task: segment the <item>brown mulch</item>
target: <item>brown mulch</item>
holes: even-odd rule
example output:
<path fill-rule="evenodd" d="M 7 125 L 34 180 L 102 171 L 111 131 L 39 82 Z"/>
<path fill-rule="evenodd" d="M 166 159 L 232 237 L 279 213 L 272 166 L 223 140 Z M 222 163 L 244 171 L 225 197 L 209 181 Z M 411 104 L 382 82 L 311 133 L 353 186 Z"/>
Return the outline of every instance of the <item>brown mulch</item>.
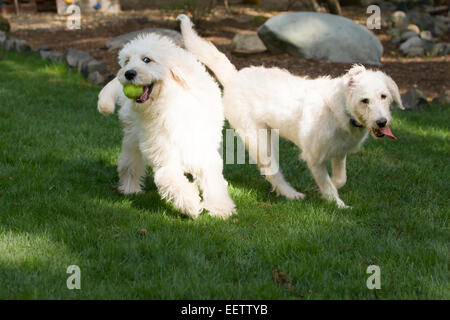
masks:
<path fill-rule="evenodd" d="M 87 51 L 97 60 L 108 61 L 108 73 L 116 73 L 118 69 L 117 58 L 117 51 L 110 51 L 106 49 L 105 44 L 111 38 L 125 33 L 149 27 L 176 28 L 176 23 L 172 20 L 145 21 L 146 19 L 133 18 L 131 19 L 119 19 L 111 21 L 103 21 L 80 30 L 64 30 L 60 29 L 42 30 L 19 30 L 12 32 L 12 36 L 26 40 L 33 48 L 47 43 L 52 46 L 53 50 L 62 52 L 69 47 Z M 351 64 L 334 63 L 309 59 L 295 58 L 286 54 L 276 55 L 265 53 L 250 55 L 245 55 L 232 53 L 230 48 L 231 40 L 235 33 L 241 31 L 256 31 L 259 26 L 250 19 L 246 21 L 230 18 L 223 19 L 212 19 L 203 23 L 199 28 L 200 34 L 217 45 L 219 49 L 225 52 L 238 69 L 253 65 L 278 66 L 298 75 L 314 77 L 322 75 L 338 76 L 348 70 Z M 401 57 L 397 47 L 389 41 L 390 37 L 378 31 L 377 35 L 384 45 L 384 55 L 381 69 L 391 76 L 398 84 L 401 92 L 404 92 L 416 85 L 431 99 L 450 87 L 450 56 L 442 57 L 425 57 L 407 58 Z M 361 8 L 350 8 L 343 14 L 358 21 L 356 13 L 361 12 Z M 450 36 L 446 34 L 440 40 L 450 42 Z"/>

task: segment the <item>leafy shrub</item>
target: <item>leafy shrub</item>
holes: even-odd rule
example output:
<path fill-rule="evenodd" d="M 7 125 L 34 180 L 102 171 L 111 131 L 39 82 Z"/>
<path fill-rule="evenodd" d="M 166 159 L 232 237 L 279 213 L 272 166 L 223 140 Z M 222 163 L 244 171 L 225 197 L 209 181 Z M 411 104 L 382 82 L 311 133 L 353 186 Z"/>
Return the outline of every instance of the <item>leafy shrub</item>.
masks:
<path fill-rule="evenodd" d="M 0 31 L 9 32 L 10 30 L 10 25 L 7 19 L 6 19 L 1 16 L 0 17 Z"/>

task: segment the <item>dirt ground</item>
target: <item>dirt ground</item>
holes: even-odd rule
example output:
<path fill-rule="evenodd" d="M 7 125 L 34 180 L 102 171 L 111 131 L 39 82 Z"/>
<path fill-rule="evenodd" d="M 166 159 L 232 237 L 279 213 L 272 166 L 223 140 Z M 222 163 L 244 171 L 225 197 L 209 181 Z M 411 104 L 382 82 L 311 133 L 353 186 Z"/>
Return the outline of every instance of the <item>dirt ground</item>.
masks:
<path fill-rule="evenodd" d="M 174 18 L 177 13 L 160 10 L 144 10 L 142 11 L 126 11 L 117 15 L 93 14 L 82 16 L 81 30 L 65 30 L 66 18 L 55 14 L 46 13 L 21 15 L 8 17 L 12 26 L 11 36 L 21 39 L 26 39 L 33 48 L 45 44 L 51 45 L 53 50 L 62 52 L 68 47 L 87 51 L 96 59 L 108 62 L 108 73 L 114 73 L 118 70 L 117 57 L 117 50 L 109 51 L 104 44 L 111 38 L 125 33 L 149 27 L 156 27 L 176 29 L 177 25 Z M 230 45 L 231 41 L 236 32 L 247 31 L 256 31 L 265 19 L 280 12 L 269 12 L 249 7 L 233 7 L 232 15 L 220 8 L 197 28 L 202 36 L 211 41 L 223 51 L 239 69 L 252 65 L 276 66 L 287 69 L 291 72 L 298 75 L 314 77 L 321 75 L 328 75 L 337 76 L 345 72 L 351 65 L 346 64 L 291 57 L 287 54 L 275 55 L 267 53 L 248 55 L 232 53 Z M 450 87 L 450 56 L 442 57 L 406 58 L 402 56 L 397 47 L 390 42 L 390 36 L 386 35 L 384 30 L 380 30 L 375 33 L 384 46 L 384 54 L 381 69 L 391 76 L 397 83 L 402 93 L 415 86 L 419 88 L 431 99 Z M 343 15 L 354 20 L 359 23 L 364 23 L 366 15 L 365 8 L 357 7 L 344 7 Z M 439 39 L 450 43 L 450 35 L 446 34 Z"/>

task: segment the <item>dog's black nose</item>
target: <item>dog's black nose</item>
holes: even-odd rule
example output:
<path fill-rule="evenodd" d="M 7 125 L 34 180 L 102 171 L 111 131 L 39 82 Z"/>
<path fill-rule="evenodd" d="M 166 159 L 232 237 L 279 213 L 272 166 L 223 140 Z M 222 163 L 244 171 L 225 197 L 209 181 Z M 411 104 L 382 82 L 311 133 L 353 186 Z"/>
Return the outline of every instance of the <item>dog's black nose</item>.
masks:
<path fill-rule="evenodd" d="M 381 128 L 386 126 L 387 122 L 387 119 L 383 117 L 384 118 L 381 118 L 377 120 L 376 119 L 376 124 Z"/>
<path fill-rule="evenodd" d="M 125 72 L 125 78 L 128 80 L 132 80 L 136 77 L 137 73 L 135 70 L 129 70 Z"/>

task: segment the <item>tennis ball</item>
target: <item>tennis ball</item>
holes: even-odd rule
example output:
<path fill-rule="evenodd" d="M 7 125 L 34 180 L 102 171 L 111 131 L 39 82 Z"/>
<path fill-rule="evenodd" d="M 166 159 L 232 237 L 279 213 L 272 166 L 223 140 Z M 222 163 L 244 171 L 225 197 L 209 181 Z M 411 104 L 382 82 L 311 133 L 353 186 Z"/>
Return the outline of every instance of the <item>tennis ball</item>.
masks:
<path fill-rule="evenodd" d="M 144 91 L 144 87 L 142 86 L 137 86 L 133 84 L 127 84 L 123 87 L 123 91 L 126 97 L 127 97 L 130 99 L 136 99 L 140 97 Z"/>

